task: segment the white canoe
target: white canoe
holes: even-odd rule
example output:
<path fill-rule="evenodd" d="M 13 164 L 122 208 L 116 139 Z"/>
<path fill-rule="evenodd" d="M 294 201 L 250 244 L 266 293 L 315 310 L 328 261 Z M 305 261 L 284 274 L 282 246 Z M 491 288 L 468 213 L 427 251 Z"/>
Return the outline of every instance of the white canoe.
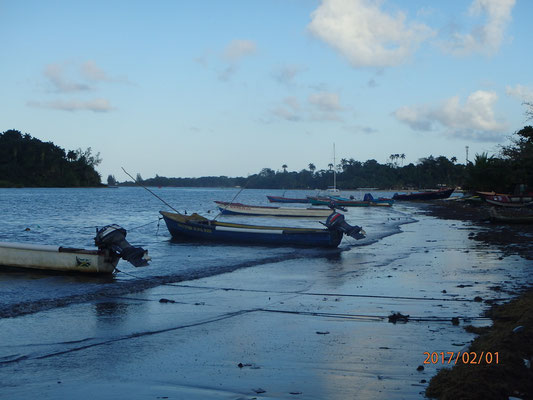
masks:
<path fill-rule="evenodd" d="M 334 212 L 328 208 L 286 208 L 267 206 L 255 206 L 238 203 L 234 203 L 215 201 L 222 213 L 223 214 L 245 215 L 262 216 L 296 217 L 327 217 Z"/>
<path fill-rule="evenodd" d="M 26 268 L 56 271 L 68 271 L 86 273 L 113 273 L 120 258 L 108 250 L 91 250 L 68 248 L 50 245 L 37 245 L 21 243 L 0 242 L 0 265 L 10 267 Z"/>

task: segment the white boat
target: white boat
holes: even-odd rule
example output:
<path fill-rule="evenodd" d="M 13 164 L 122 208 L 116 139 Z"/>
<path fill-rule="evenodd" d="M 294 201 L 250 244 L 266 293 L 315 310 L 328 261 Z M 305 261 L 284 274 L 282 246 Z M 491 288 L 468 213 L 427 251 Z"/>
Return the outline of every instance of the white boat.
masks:
<path fill-rule="evenodd" d="M 146 266 L 150 258 L 144 249 L 132 246 L 125 240 L 126 230 L 117 225 L 108 225 L 98 231 L 95 241 L 98 250 L 90 250 L 50 245 L 4 242 L 0 242 L 0 265 L 7 267 L 25 268 L 54 271 L 102 274 L 108 274 L 113 273 L 121 257 L 136 266 Z"/>
<path fill-rule="evenodd" d="M 120 258 L 116 256 L 109 250 L 104 251 L 79 249 L 50 245 L 39 245 L 20 243 L 0 242 L 0 262 L 3 266 L 60 271 L 68 271 L 92 273 L 112 273 L 117 265 Z"/>
<path fill-rule="evenodd" d="M 219 201 L 215 201 L 221 211 L 222 214 L 239 215 L 267 216 L 288 217 L 327 217 L 334 212 L 332 209 L 326 208 L 287 208 L 268 206 L 261 206 L 249 205 L 238 203 L 232 203 Z"/>

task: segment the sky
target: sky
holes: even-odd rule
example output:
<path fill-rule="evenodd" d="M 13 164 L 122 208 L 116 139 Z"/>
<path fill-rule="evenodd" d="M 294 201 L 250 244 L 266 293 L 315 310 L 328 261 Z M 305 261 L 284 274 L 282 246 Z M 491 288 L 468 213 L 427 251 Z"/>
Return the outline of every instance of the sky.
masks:
<path fill-rule="evenodd" d="M 280 171 L 285 163 L 290 171 L 306 170 L 311 162 L 320 170 L 342 159 L 389 161 L 390 154 L 405 154 L 404 164 L 418 162 L 419 158 L 442 155 L 465 164 L 467 147 L 470 160 L 482 152 L 497 154 L 500 145 L 508 144 L 512 134 L 531 122 L 526 120 L 524 102 L 533 102 L 533 63 L 531 50 L 533 2 L 527 0 L 381 0 L 282 0 L 66 1 L 0 0 L 0 133 L 13 128 L 69 150 L 89 147 L 103 159 L 97 168 L 104 182 L 111 173 L 120 181 L 129 180 L 120 167 L 146 178 L 154 177 L 247 176 L 268 168 Z"/>

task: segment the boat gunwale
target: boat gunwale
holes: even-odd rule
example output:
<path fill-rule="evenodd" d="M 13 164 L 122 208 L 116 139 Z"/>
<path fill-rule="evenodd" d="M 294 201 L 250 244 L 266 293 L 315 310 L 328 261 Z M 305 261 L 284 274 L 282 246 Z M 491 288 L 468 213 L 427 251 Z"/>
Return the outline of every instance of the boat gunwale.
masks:
<path fill-rule="evenodd" d="M 172 217 L 177 215 L 184 217 L 180 214 L 172 213 L 164 211 L 159 211 L 163 216 L 168 218 L 177 223 L 187 225 L 192 225 L 206 229 L 216 229 L 217 226 L 223 227 L 247 229 L 266 230 L 277 230 L 289 233 L 296 232 L 300 233 L 307 232 L 330 232 L 330 229 L 318 228 L 292 227 L 269 226 L 233 223 L 216 221 L 206 219 L 205 221 L 191 220 L 180 220 Z"/>

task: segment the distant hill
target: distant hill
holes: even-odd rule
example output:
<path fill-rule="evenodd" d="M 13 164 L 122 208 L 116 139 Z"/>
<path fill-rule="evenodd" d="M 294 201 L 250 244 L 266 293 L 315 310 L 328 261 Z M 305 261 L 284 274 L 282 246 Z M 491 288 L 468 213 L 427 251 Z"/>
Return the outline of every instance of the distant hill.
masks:
<path fill-rule="evenodd" d="M 84 151 L 80 149 L 66 152 L 63 148 L 57 146 L 50 142 L 45 142 L 16 130 L 8 130 L 0 134 L 0 187 L 78 187 L 101 186 L 101 178 L 95 168 L 101 161 L 99 154 L 91 155 L 91 147 Z"/>

